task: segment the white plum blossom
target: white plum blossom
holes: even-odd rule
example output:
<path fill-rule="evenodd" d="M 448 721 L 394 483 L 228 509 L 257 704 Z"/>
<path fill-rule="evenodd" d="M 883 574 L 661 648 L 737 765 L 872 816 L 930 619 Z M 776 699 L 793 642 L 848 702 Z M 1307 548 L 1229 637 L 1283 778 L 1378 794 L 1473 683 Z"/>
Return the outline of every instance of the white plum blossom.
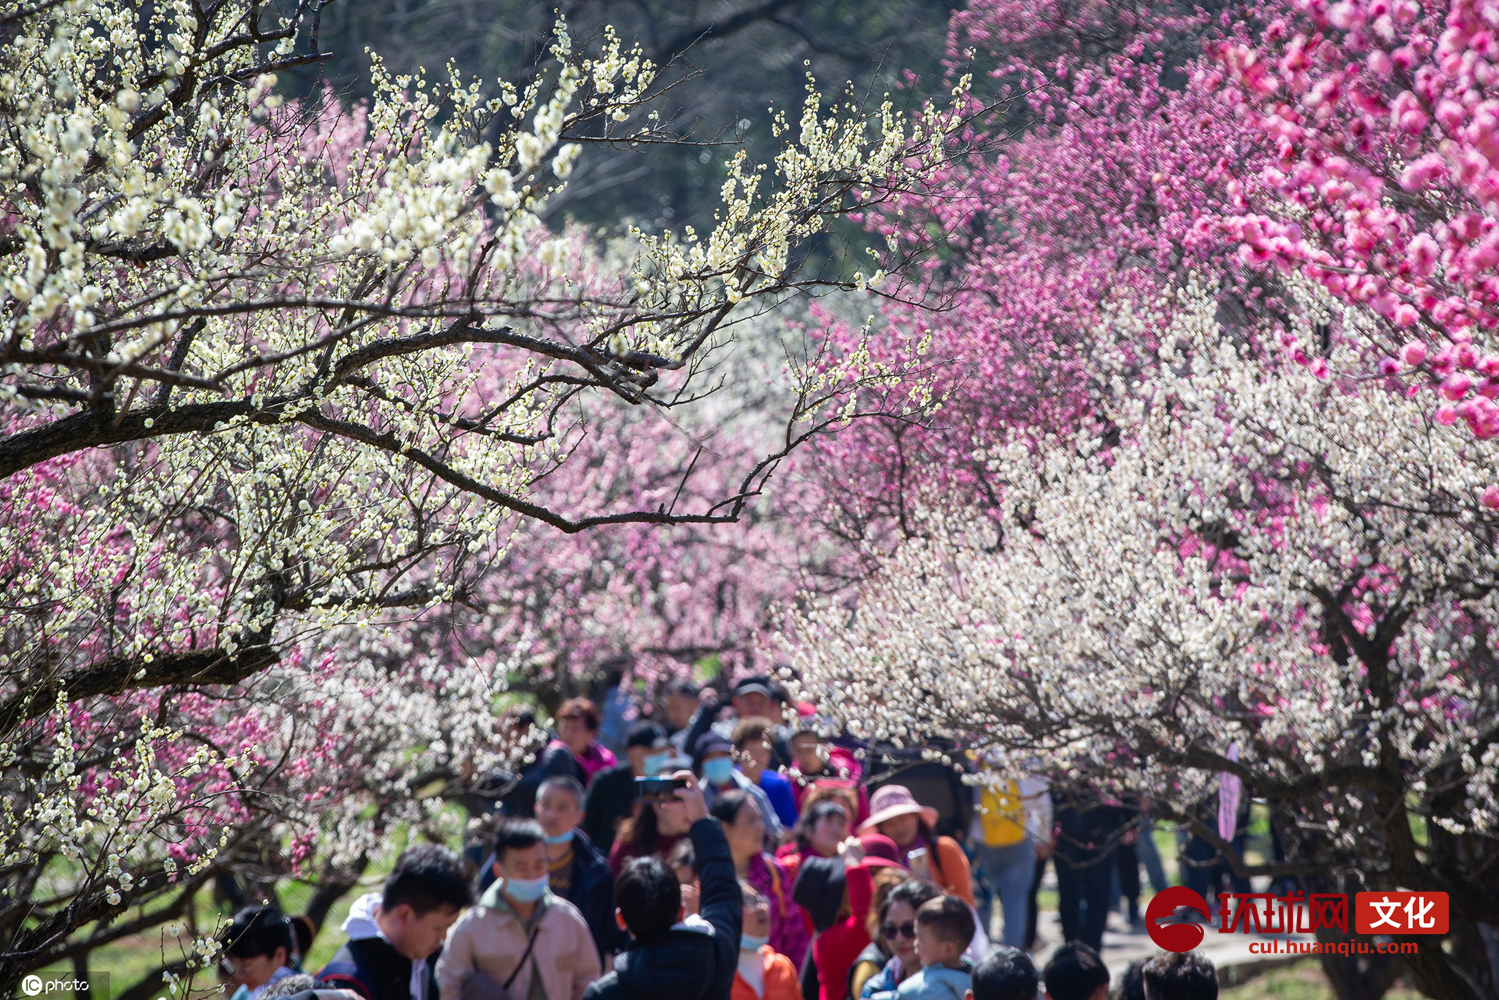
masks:
<path fill-rule="evenodd" d="M 837 280 L 794 273 L 797 249 L 840 217 L 932 179 L 949 153 L 965 100 L 912 117 L 807 99 L 800 135 L 767 166 L 733 158 L 711 233 L 638 232 L 600 247 L 578 230 L 550 232 L 542 216 L 590 143 L 672 142 L 654 109 L 657 68 L 610 33 L 584 53 L 558 21 L 549 61 L 523 86 L 393 74 L 371 53 L 373 99 L 344 108 L 331 93 L 282 102 L 276 72 L 310 60 L 315 3 L 67 0 L 6 12 L 0 75 L 0 732 L 0 897 L 17 907 L 48 901 L 0 951 L 0 991 L 129 911 L 160 923 L 154 901 L 282 845 L 276 863 L 368 864 L 391 825 L 441 822 L 419 790 L 437 781 L 464 782 L 510 758 L 491 730 L 507 661 L 494 651 L 402 650 L 386 631 L 462 598 L 523 517 L 571 533 L 609 524 L 728 523 L 740 518 L 753 494 L 746 490 L 682 511 L 661 503 L 584 511 L 538 503 L 536 484 L 569 460 L 579 437 L 614 433 L 579 416 L 610 411 L 575 405 L 595 398 L 663 410 L 699 404 L 745 321 Z M 913 374 L 858 354 L 796 366 L 780 449 L 864 390 Z M 185 944 L 200 970 L 212 951 Z M 32 875 L 61 857 L 71 868 Z"/>
<path fill-rule="evenodd" d="M 1235 340 L 1217 326 L 1213 297 L 1193 287 L 1161 314 L 1122 306 L 1097 338 L 1110 387 L 1095 427 L 1076 435 L 1015 436 L 988 455 L 989 474 L 1003 489 L 998 511 L 981 509 L 962 495 L 928 496 L 916 530 L 847 603 L 821 603 L 791 614 L 780 642 L 810 696 L 858 736 L 909 743 L 947 736 L 1014 769 L 1041 767 L 1059 778 L 1147 798 L 1237 859 L 1200 809 L 1224 771 L 1241 776 L 1247 794 L 1265 797 L 1290 856 L 1315 859 L 1302 879 L 1353 878 L 1372 888 L 1438 889 L 1451 893 L 1453 911 L 1479 920 L 1496 892 L 1489 864 L 1499 840 L 1499 684 L 1494 655 L 1499 613 L 1499 520 L 1486 496 L 1499 481 L 1499 453 L 1469 434 L 1434 422 L 1428 406 L 1398 385 L 1367 380 L 1370 317 L 1314 303 L 1289 352 L 1273 341 Z M 1316 319 L 1336 329 L 1321 365 L 1296 362 L 1319 355 Z M 1245 870 L 1277 874 L 1271 863 Z"/>

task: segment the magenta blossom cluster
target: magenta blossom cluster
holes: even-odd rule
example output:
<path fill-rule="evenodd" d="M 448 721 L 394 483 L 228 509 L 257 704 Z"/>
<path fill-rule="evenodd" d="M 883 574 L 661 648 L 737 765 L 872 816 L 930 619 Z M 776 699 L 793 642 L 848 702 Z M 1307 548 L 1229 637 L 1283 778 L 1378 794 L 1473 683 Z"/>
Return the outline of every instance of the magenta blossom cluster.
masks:
<path fill-rule="evenodd" d="M 1224 117 L 1243 133 L 1235 199 L 1220 224 L 1241 245 L 1245 261 L 1274 261 L 1311 279 L 1339 299 L 1361 305 L 1379 317 L 1387 354 L 1378 364 L 1382 374 L 1420 374 L 1439 396 L 1434 418 L 1446 425 L 1462 419 L 1480 439 L 1499 435 L 1499 349 L 1492 340 L 1499 323 L 1499 108 L 1499 5 L 1482 0 L 1422 4 L 1411 0 L 1296 1 L 1258 4 L 1253 21 L 1238 26 L 1233 36 L 1209 45 L 1192 85 L 1222 103 Z"/>

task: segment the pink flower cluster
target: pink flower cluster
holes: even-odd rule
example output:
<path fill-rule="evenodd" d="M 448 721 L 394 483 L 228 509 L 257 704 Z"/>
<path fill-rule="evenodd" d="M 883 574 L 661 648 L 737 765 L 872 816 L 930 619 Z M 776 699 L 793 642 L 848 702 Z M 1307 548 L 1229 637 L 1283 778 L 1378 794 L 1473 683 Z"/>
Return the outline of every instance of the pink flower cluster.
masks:
<path fill-rule="evenodd" d="M 1296 0 L 1258 3 L 1253 22 L 1236 25 L 1229 38 L 1210 44 L 1192 84 L 1223 104 L 1224 114 L 1240 128 L 1241 205 L 1221 218 L 1224 231 L 1242 244 L 1245 260 L 1274 262 L 1300 271 L 1338 298 L 1364 306 L 1382 319 L 1392 354 L 1379 365 L 1385 375 L 1416 368 L 1442 399 L 1434 416 L 1445 425 L 1462 418 L 1479 438 L 1499 434 L 1499 412 L 1493 402 L 1499 363 L 1486 347 L 1499 325 L 1499 49 L 1499 8 L 1488 0 L 1454 0 L 1446 5 L 1405 0 Z"/>

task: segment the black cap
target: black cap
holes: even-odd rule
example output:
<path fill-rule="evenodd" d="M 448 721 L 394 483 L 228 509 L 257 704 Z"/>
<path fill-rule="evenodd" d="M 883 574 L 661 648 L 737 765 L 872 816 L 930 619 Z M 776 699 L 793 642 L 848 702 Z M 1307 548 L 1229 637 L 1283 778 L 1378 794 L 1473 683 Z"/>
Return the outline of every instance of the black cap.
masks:
<path fill-rule="evenodd" d="M 696 741 L 693 748 L 694 755 L 699 757 L 716 750 L 733 751 L 732 743 L 728 738 L 717 732 L 711 730 L 702 734 Z"/>
<path fill-rule="evenodd" d="M 736 697 L 752 693 L 758 693 L 773 698 L 780 699 L 782 694 L 774 683 L 766 676 L 752 676 L 740 680 L 732 690 L 732 695 Z"/>
<path fill-rule="evenodd" d="M 710 753 L 723 751 L 732 753 L 733 749 L 732 742 L 726 737 L 716 732 L 710 730 L 699 737 L 693 746 L 693 756 L 695 764 L 699 763 Z"/>
<path fill-rule="evenodd" d="M 625 744 L 627 748 L 642 747 L 650 749 L 659 749 L 668 745 L 668 739 L 663 729 L 655 723 L 650 721 L 641 721 L 634 724 L 629 731 Z"/>

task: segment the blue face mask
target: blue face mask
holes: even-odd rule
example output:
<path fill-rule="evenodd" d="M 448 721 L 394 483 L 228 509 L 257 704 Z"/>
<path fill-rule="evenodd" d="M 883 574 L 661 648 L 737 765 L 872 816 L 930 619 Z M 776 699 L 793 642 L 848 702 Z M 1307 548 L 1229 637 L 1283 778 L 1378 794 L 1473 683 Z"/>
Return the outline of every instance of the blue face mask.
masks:
<path fill-rule="evenodd" d="M 709 759 L 703 763 L 703 779 L 708 783 L 714 786 L 722 786 L 732 782 L 733 766 L 732 758 L 726 757 Z"/>
<path fill-rule="evenodd" d="M 564 844 L 573 840 L 575 831 L 574 829 L 569 829 L 562 834 L 555 836 L 544 836 L 545 843 L 550 846 L 554 846 Z"/>
<path fill-rule="evenodd" d="M 768 943 L 768 937 L 764 936 L 757 936 L 746 934 L 741 934 L 741 950 L 750 951 L 757 951 L 762 947 Z"/>
<path fill-rule="evenodd" d="M 646 755 L 643 760 L 643 771 L 646 776 L 656 776 L 665 767 L 671 756 L 669 750 Z"/>
<path fill-rule="evenodd" d="M 537 879 L 520 879 L 506 878 L 503 893 L 518 903 L 527 903 L 534 902 L 540 899 L 547 889 L 549 877 L 545 875 Z"/>

